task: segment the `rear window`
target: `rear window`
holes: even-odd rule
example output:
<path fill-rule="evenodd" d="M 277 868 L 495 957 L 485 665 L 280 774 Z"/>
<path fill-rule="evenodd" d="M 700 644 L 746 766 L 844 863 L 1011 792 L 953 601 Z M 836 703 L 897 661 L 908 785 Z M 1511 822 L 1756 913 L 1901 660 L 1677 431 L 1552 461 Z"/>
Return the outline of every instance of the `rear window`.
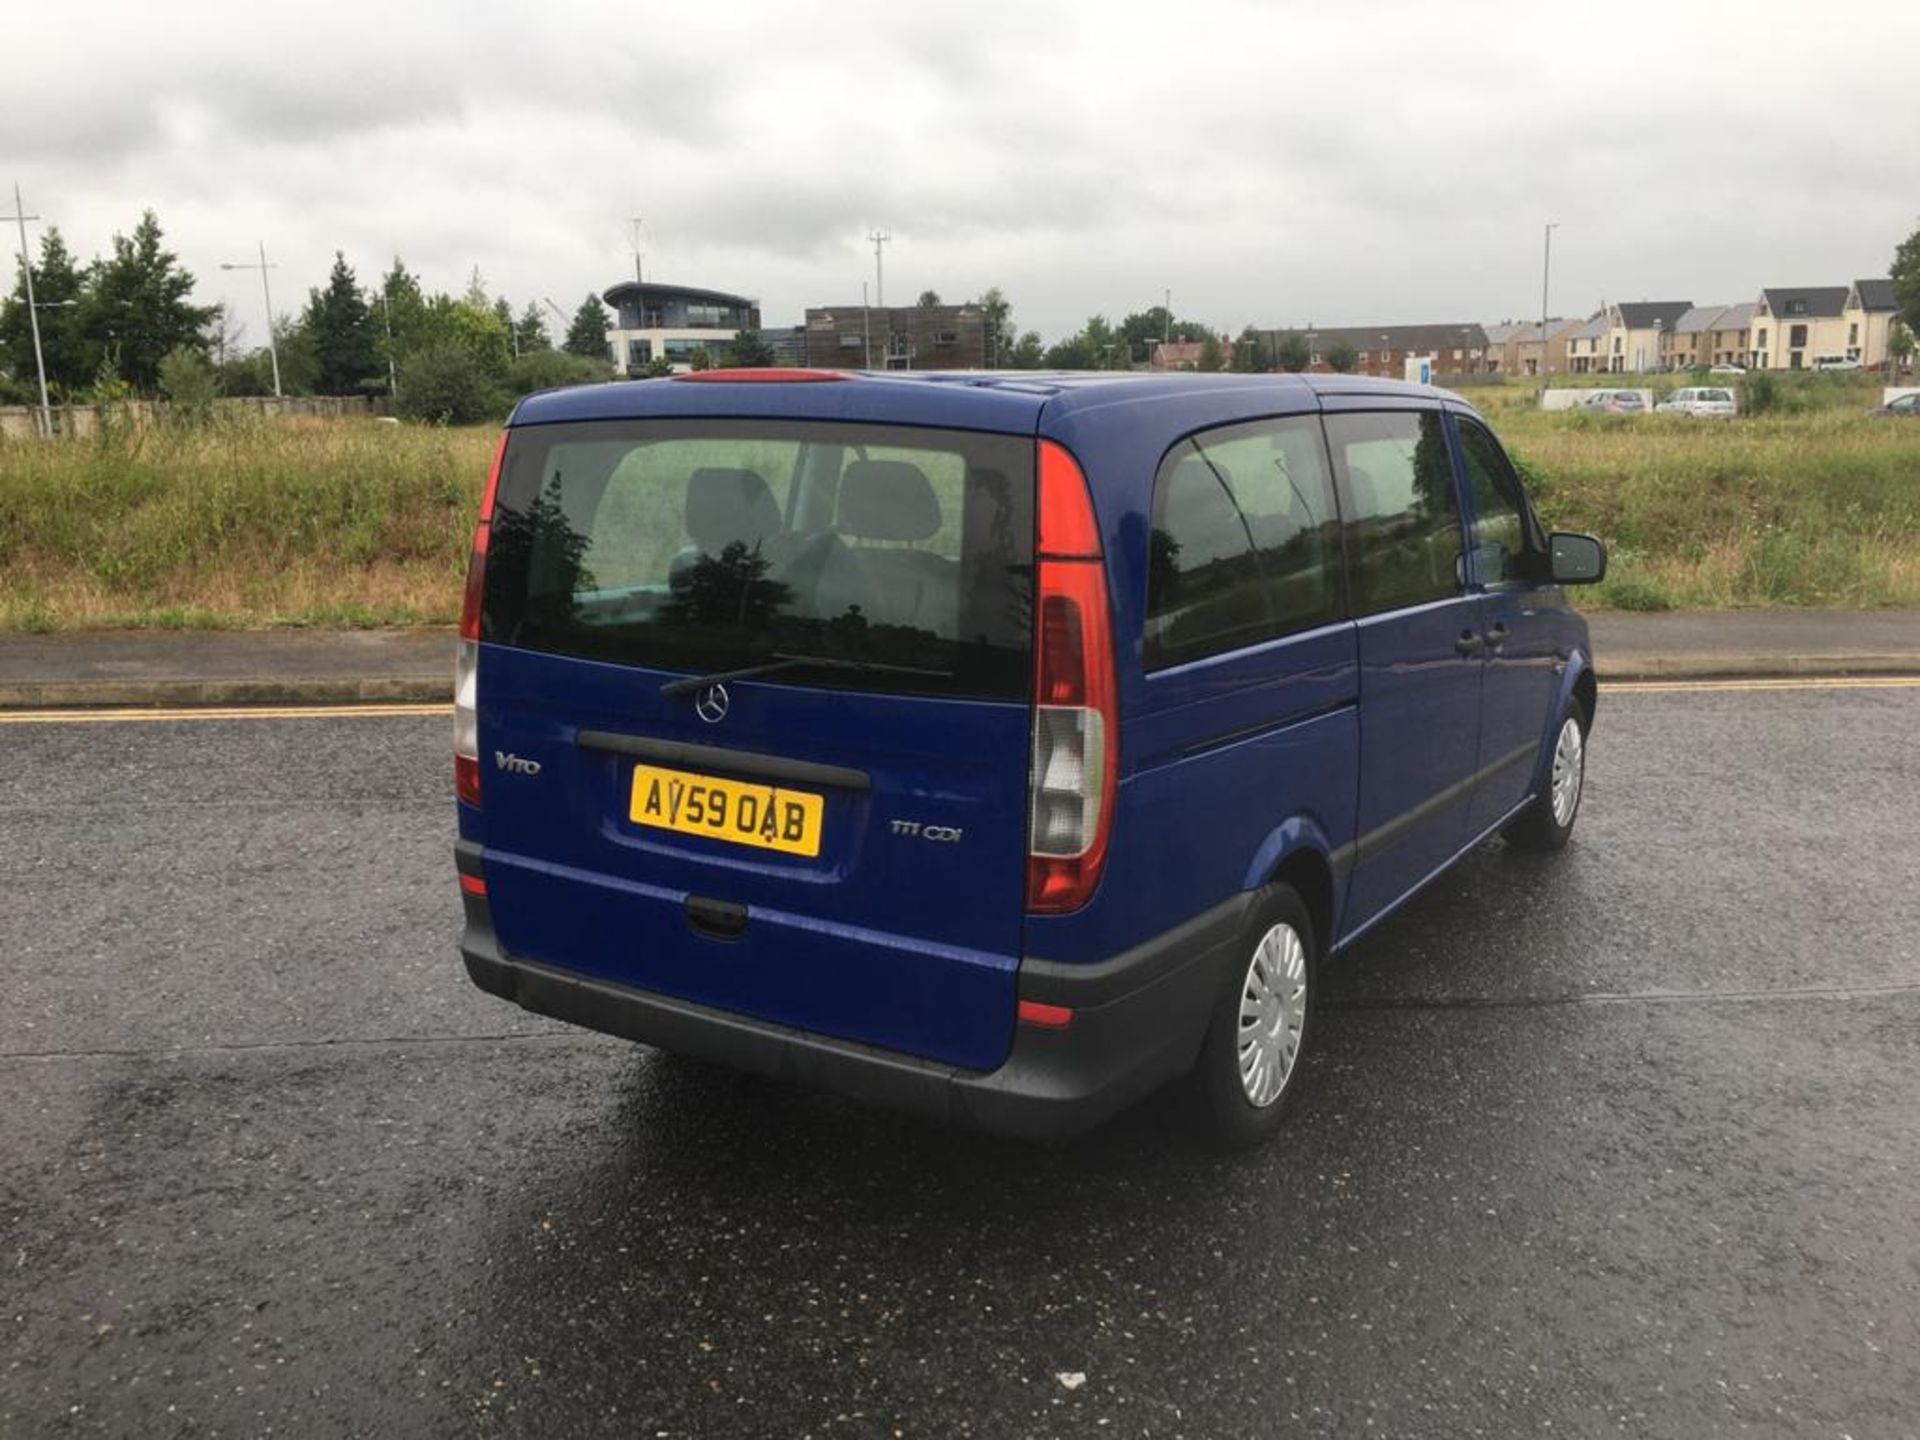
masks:
<path fill-rule="evenodd" d="M 789 422 L 712 420 L 625 422 L 515 429 L 509 441 L 496 503 L 486 580 L 482 637 L 491 642 L 675 672 L 713 673 L 799 655 L 893 667 L 879 673 L 795 667 L 768 682 L 1024 700 L 1029 690 L 1034 459 L 1031 439 L 912 428 Z"/>

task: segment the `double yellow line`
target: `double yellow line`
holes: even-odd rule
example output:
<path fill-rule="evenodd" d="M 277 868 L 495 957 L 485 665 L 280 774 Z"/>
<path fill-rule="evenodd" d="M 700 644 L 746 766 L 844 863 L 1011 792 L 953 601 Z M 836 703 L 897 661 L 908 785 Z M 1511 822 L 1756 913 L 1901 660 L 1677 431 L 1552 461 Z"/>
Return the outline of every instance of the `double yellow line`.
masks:
<path fill-rule="evenodd" d="M 450 715 L 450 703 L 386 703 L 127 708 L 65 708 L 0 710 L 0 725 L 126 723 L 225 720 L 231 721 L 430 717 Z M 1791 677 L 1765 679 L 1602 681 L 1602 696 L 1654 694 L 1826 690 L 1920 690 L 1920 675 L 1913 676 Z"/>

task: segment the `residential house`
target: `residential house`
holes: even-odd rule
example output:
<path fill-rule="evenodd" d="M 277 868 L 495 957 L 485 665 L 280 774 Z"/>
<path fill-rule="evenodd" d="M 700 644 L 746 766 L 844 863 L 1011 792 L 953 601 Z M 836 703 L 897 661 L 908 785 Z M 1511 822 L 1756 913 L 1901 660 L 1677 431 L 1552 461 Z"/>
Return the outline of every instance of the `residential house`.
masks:
<path fill-rule="evenodd" d="M 1490 324 L 1483 326 L 1488 342 L 1488 361 L 1497 372 L 1510 373 L 1514 367 L 1510 343 L 1517 334 L 1526 327 L 1524 322 L 1503 321 L 1497 324 Z"/>
<path fill-rule="evenodd" d="M 1579 319 L 1557 318 L 1548 321 L 1544 331 L 1539 323 L 1517 327 L 1504 343 L 1501 369 L 1505 373 L 1520 376 L 1537 376 L 1569 373 L 1571 336 L 1584 326 Z"/>
<path fill-rule="evenodd" d="M 1673 370 L 1688 370 L 1711 365 L 1712 336 L 1722 317 L 1732 306 L 1714 304 L 1694 306 L 1680 316 L 1669 333 L 1662 368 Z"/>
<path fill-rule="evenodd" d="M 1487 333 L 1479 323 L 1329 327 L 1310 326 L 1299 330 L 1269 330 L 1257 332 L 1271 355 L 1288 334 L 1300 335 L 1308 344 L 1310 373 L 1325 373 L 1333 370 L 1328 358 L 1343 342 L 1355 355 L 1353 373 L 1399 379 L 1404 377 L 1407 360 L 1428 359 L 1435 376 L 1493 373 L 1499 359 L 1491 357 Z"/>
<path fill-rule="evenodd" d="M 1753 317 L 1750 364 L 1757 369 L 1812 369 L 1819 359 L 1846 357 L 1847 322 L 1845 312 L 1852 290 L 1842 287 L 1769 288 L 1762 292 Z"/>
<path fill-rule="evenodd" d="M 1899 309 L 1892 279 L 1883 277 L 1878 279 L 1856 280 L 1850 290 L 1843 311 L 1846 334 L 1845 358 L 1859 361 L 1864 366 L 1877 368 L 1889 359 L 1889 341 Z"/>
<path fill-rule="evenodd" d="M 1201 370 L 1206 341 L 1152 341 L 1146 368 L 1158 372 L 1195 372 Z M 1228 358 L 1232 352 L 1232 339 L 1223 335 L 1215 342 L 1218 348 L 1220 367 L 1224 369 Z"/>
<path fill-rule="evenodd" d="M 1751 349 L 1751 330 L 1756 307 L 1752 302 L 1727 307 L 1714 321 L 1708 333 L 1708 365 L 1747 365 Z"/>
<path fill-rule="evenodd" d="M 1604 372 L 1607 368 L 1605 349 L 1610 328 L 1610 318 L 1607 311 L 1602 310 L 1585 322 L 1572 329 L 1567 335 L 1567 366 L 1569 374 L 1588 374 Z"/>
<path fill-rule="evenodd" d="M 982 308 L 970 305 L 916 305 L 901 307 L 869 307 L 858 305 L 808 308 L 805 312 L 805 364 L 815 368 L 938 370 L 984 369 L 986 365 L 986 320 Z"/>
<path fill-rule="evenodd" d="M 1604 341 L 1605 370 L 1610 373 L 1641 373 L 1665 368 L 1672 334 L 1680 318 L 1693 308 L 1692 301 L 1622 302 L 1606 307 L 1608 326 Z"/>

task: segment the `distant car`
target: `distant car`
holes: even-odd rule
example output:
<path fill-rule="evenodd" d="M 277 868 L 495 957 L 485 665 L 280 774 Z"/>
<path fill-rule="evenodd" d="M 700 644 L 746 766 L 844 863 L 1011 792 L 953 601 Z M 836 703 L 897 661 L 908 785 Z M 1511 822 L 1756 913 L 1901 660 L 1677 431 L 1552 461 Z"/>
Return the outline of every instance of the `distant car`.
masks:
<path fill-rule="evenodd" d="M 1857 371 L 1862 368 L 1861 363 L 1857 358 L 1850 358 L 1843 356 L 1823 356 L 1815 360 L 1814 369 L 1821 371 Z"/>
<path fill-rule="evenodd" d="M 1736 364 L 1716 364 L 1707 371 L 1711 375 L 1731 375 L 1738 376 L 1747 374 L 1746 367 Z"/>
<path fill-rule="evenodd" d="M 1644 398 L 1637 390 L 1597 390 L 1584 401 L 1585 408 L 1616 413 L 1646 413 L 1647 407 Z"/>
<path fill-rule="evenodd" d="M 1655 406 L 1656 412 L 1684 414 L 1697 417 L 1723 417 L 1737 415 L 1738 407 L 1734 392 L 1724 387 L 1687 387 L 1676 391 L 1666 400 Z"/>
<path fill-rule="evenodd" d="M 1920 391 L 1902 395 L 1868 412 L 1871 416 L 1899 418 L 1920 418 Z"/>

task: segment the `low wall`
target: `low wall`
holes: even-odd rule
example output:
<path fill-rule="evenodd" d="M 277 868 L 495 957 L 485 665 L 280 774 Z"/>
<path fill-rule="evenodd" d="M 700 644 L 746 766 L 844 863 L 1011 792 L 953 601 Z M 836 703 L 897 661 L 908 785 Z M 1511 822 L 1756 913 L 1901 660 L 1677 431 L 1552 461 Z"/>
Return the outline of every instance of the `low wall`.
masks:
<path fill-rule="evenodd" d="M 297 416 L 328 418 L 368 418 L 387 413 L 387 401 L 360 397 L 224 397 L 213 402 L 216 412 L 230 414 L 250 411 L 272 417 Z M 85 438 L 98 434 L 104 414 L 110 413 L 120 422 L 140 429 L 164 417 L 168 408 L 165 402 L 136 400 L 109 407 L 82 405 L 52 407 L 51 414 L 56 437 Z M 38 407 L 0 406 L 0 440 L 30 440 L 40 436 Z"/>

